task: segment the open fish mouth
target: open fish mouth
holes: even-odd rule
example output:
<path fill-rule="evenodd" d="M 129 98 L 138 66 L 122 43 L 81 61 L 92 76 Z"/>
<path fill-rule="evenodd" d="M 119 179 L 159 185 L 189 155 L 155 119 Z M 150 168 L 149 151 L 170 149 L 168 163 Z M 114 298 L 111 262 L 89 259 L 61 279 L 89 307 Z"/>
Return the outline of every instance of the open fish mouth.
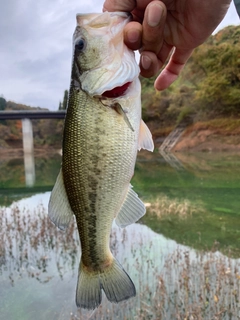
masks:
<path fill-rule="evenodd" d="M 128 90 L 132 83 L 138 78 L 139 74 L 139 67 L 135 60 L 134 54 L 125 46 L 124 52 L 125 51 L 124 57 L 122 59 L 117 53 L 113 56 L 117 60 L 115 64 L 109 65 L 104 64 L 104 62 L 99 66 L 80 75 L 81 88 L 91 96 L 99 97 L 100 96 L 110 98 L 117 98 L 124 95 Z"/>
<path fill-rule="evenodd" d="M 122 85 L 123 86 L 118 86 L 110 90 L 108 90 L 102 93 L 102 96 L 108 98 L 117 98 L 124 95 L 128 89 L 132 82 L 128 82 Z"/>
<path fill-rule="evenodd" d="M 129 14 L 121 12 L 105 12 L 99 16 L 99 14 L 77 15 L 78 24 L 74 33 L 73 40 L 74 49 L 81 38 L 84 44 L 82 49 L 78 48 L 74 55 L 74 61 L 77 72 L 76 79 L 82 90 L 92 97 L 98 97 L 117 98 L 125 94 L 130 85 L 139 75 L 140 70 L 135 60 L 134 52 L 125 45 L 123 39 L 123 27 L 132 19 Z"/>

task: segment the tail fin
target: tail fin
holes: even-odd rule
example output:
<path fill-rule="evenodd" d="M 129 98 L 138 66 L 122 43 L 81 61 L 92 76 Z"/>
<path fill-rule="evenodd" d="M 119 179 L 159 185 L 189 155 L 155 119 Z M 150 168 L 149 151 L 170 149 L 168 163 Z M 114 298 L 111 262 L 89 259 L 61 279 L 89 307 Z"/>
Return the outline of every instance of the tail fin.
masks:
<path fill-rule="evenodd" d="M 132 281 L 128 275 L 117 260 L 114 258 L 112 265 L 107 268 L 103 271 L 95 272 L 89 272 L 83 267 L 82 262 L 80 263 L 78 283 L 77 287 L 76 296 L 76 303 L 77 307 L 92 310 L 96 308 L 101 304 L 102 296 L 101 289 L 103 289 L 105 293 L 107 298 L 110 302 L 117 303 L 121 301 L 126 300 L 136 295 L 135 287 Z"/>

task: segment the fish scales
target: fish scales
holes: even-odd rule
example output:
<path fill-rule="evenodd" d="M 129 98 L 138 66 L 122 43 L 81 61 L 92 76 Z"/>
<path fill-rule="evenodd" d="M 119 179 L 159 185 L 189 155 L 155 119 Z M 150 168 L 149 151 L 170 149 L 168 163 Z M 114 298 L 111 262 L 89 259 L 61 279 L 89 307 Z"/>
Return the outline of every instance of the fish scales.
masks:
<path fill-rule="evenodd" d="M 124 45 L 123 36 L 123 28 L 129 20 L 129 13 L 110 13 L 106 12 L 101 14 L 89 14 L 77 15 L 77 25 L 73 38 L 73 55 L 71 83 L 63 136 L 63 149 L 62 166 L 51 194 L 49 205 L 49 216 L 52 222 L 64 231 L 75 215 L 81 246 L 81 257 L 76 294 L 76 303 L 78 307 L 89 309 L 96 309 L 101 303 L 103 289 L 108 300 L 115 303 L 122 301 L 135 296 L 136 292 L 134 284 L 119 262 L 112 255 L 109 244 L 112 223 L 114 218 L 118 226 L 125 227 L 141 218 L 145 212 L 145 206 L 132 189 L 130 182 L 133 175 L 137 152 L 141 148 L 153 151 L 153 144 L 150 131 L 141 119 L 140 83 L 138 78 L 139 68 L 136 63 L 133 52 Z"/>
<path fill-rule="evenodd" d="M 64 183 L 67 191 L 69 202 L 74 213 L 75 213 L 82 246 L 82 256 L 83 264 L 87 267 L 92 268 L 93 264 L 96 264 L 96 268 L 101 268 L 101 264 L 109 259 L 109 253 L 108 246 L 111 227 L 114 216 L 119 209 L 133 173 L 136 156 L 136 151 L 133 147 L 136 143 L 138 132 L 139 123 L 137 124 L 134 133 L 130 130 L 125 130 L 126 124 L 121 116 L 115 112 L 112 108 L 105 106 L 99 99 L 90 98 L 86 93 L 71 88 L 68 112 L 65 125 L 63 145 L 63 162 L 62 166 Z M 73 148 L 72 141 L 79 141 L 78 145 Z M 131 112 L 129 108 L 128 116 L 131 120 Z"/>

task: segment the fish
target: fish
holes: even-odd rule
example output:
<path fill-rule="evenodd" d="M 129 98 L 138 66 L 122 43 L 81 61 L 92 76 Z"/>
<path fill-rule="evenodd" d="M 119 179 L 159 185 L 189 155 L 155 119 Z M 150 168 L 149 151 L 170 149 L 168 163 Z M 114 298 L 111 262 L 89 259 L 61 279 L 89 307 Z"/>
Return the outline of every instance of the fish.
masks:
<path fill-rule="evenodd" d="M 123 228 L 139 220 L 146 212 L 145 206 L 133 189 L 130 183 L 134 170 L 138 150 L 142 148 L 150 151 L 154 149 L 151 132 L 141 118 L 141 87 L 139 79 L 139 67 L 135 59 L 134 52 L 124 44 L 123 33 L 124 26 L 130 21 L 131 17 L 129 13 L 119 12 L 106 12 L 102 13 L 77 14 L 77 24 L 73 37 L 73 52 L 70 89 L 63 133 L 62 152 L 62 165 L 50 197 L 48 211 L 51 220 L 60 230 L 66 230 L 73 216 L 75 216 L 81 247 L 81 255 L 76 292 L 76 307 L 92 310 L 96 309 L 102 302 L 102 289 L 108 300 L 113 303 L 119 303 L 136 295 L 136 290 L 133 282 L 118 260 L 114 257 L 110 249 L 110 234 L 114 218 L 119 227 Z"/>

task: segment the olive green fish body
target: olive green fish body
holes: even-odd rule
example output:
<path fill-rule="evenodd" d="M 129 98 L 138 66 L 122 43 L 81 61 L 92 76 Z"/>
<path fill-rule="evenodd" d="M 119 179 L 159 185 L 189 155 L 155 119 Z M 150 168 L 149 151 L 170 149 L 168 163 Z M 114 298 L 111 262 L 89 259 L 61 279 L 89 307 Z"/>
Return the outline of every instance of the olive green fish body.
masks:
<path fill-rule="evenodd" d="M 94 309 L 101 304 L 103 289 L 108 300 L 116 303 L 135 296 L 136 292 L 134 284 L 119 262 L 112 255 L 109 244 L 112 223 L 114 218 L 118 226 L 125 227 L 136 221 L 145 214 L 145 207 L 129 183 L 133 175 L 137 152 L 141 148 L 153 150 L 153 145 L 150 131 L 141 119 L 141 104 L 140 99 L 141 89 L 138 77 L 139 69 L 134 58 L 134 53 L 124 45 L 123 36 L 123 28 L 129 20 L 129 15 L 125 13 L 106 13 L 99 14 L 77 15 L 78 24 L 73 37 L 73 52 L 72 75 L 69 98 L 63 136 L 63 150 L 62 167 L 58 176 L 49 201 L 49 218 L 64 231 L 75 214 L 81 245 L 81 257 L 76 295 L 76 303 L 78 307 Z"/>
<path fill-rule="evenodd" d="M 108 264 L 108 260 L 112 259 L 109 248 L 109 238 L 112 222 L 116 214 L 119 210 L 128 189 L 129 183 L 133 173 L 137 149 L 138 133 L 140 121 L 132 121 L 135 126 L 134 132 L 128 128 L 126 123 L 121 115 L 98 98 L 91 98 L 84 92 L 72 88 L 70 92 L 70 97 L 65 124 L 63 146 L 63 159 L 62 168 L 65 187 L 70 205 L 75 215 L 81 240 L 82 252 L 82 261 L 85 266 L 96 271 Z M 135 105 L 128 104 L 126 107 L 128 111 L 128 117 L 131 121 L 132 118 L 140 119 L 139 115 L 135 115 L 136 110 Z"/>

